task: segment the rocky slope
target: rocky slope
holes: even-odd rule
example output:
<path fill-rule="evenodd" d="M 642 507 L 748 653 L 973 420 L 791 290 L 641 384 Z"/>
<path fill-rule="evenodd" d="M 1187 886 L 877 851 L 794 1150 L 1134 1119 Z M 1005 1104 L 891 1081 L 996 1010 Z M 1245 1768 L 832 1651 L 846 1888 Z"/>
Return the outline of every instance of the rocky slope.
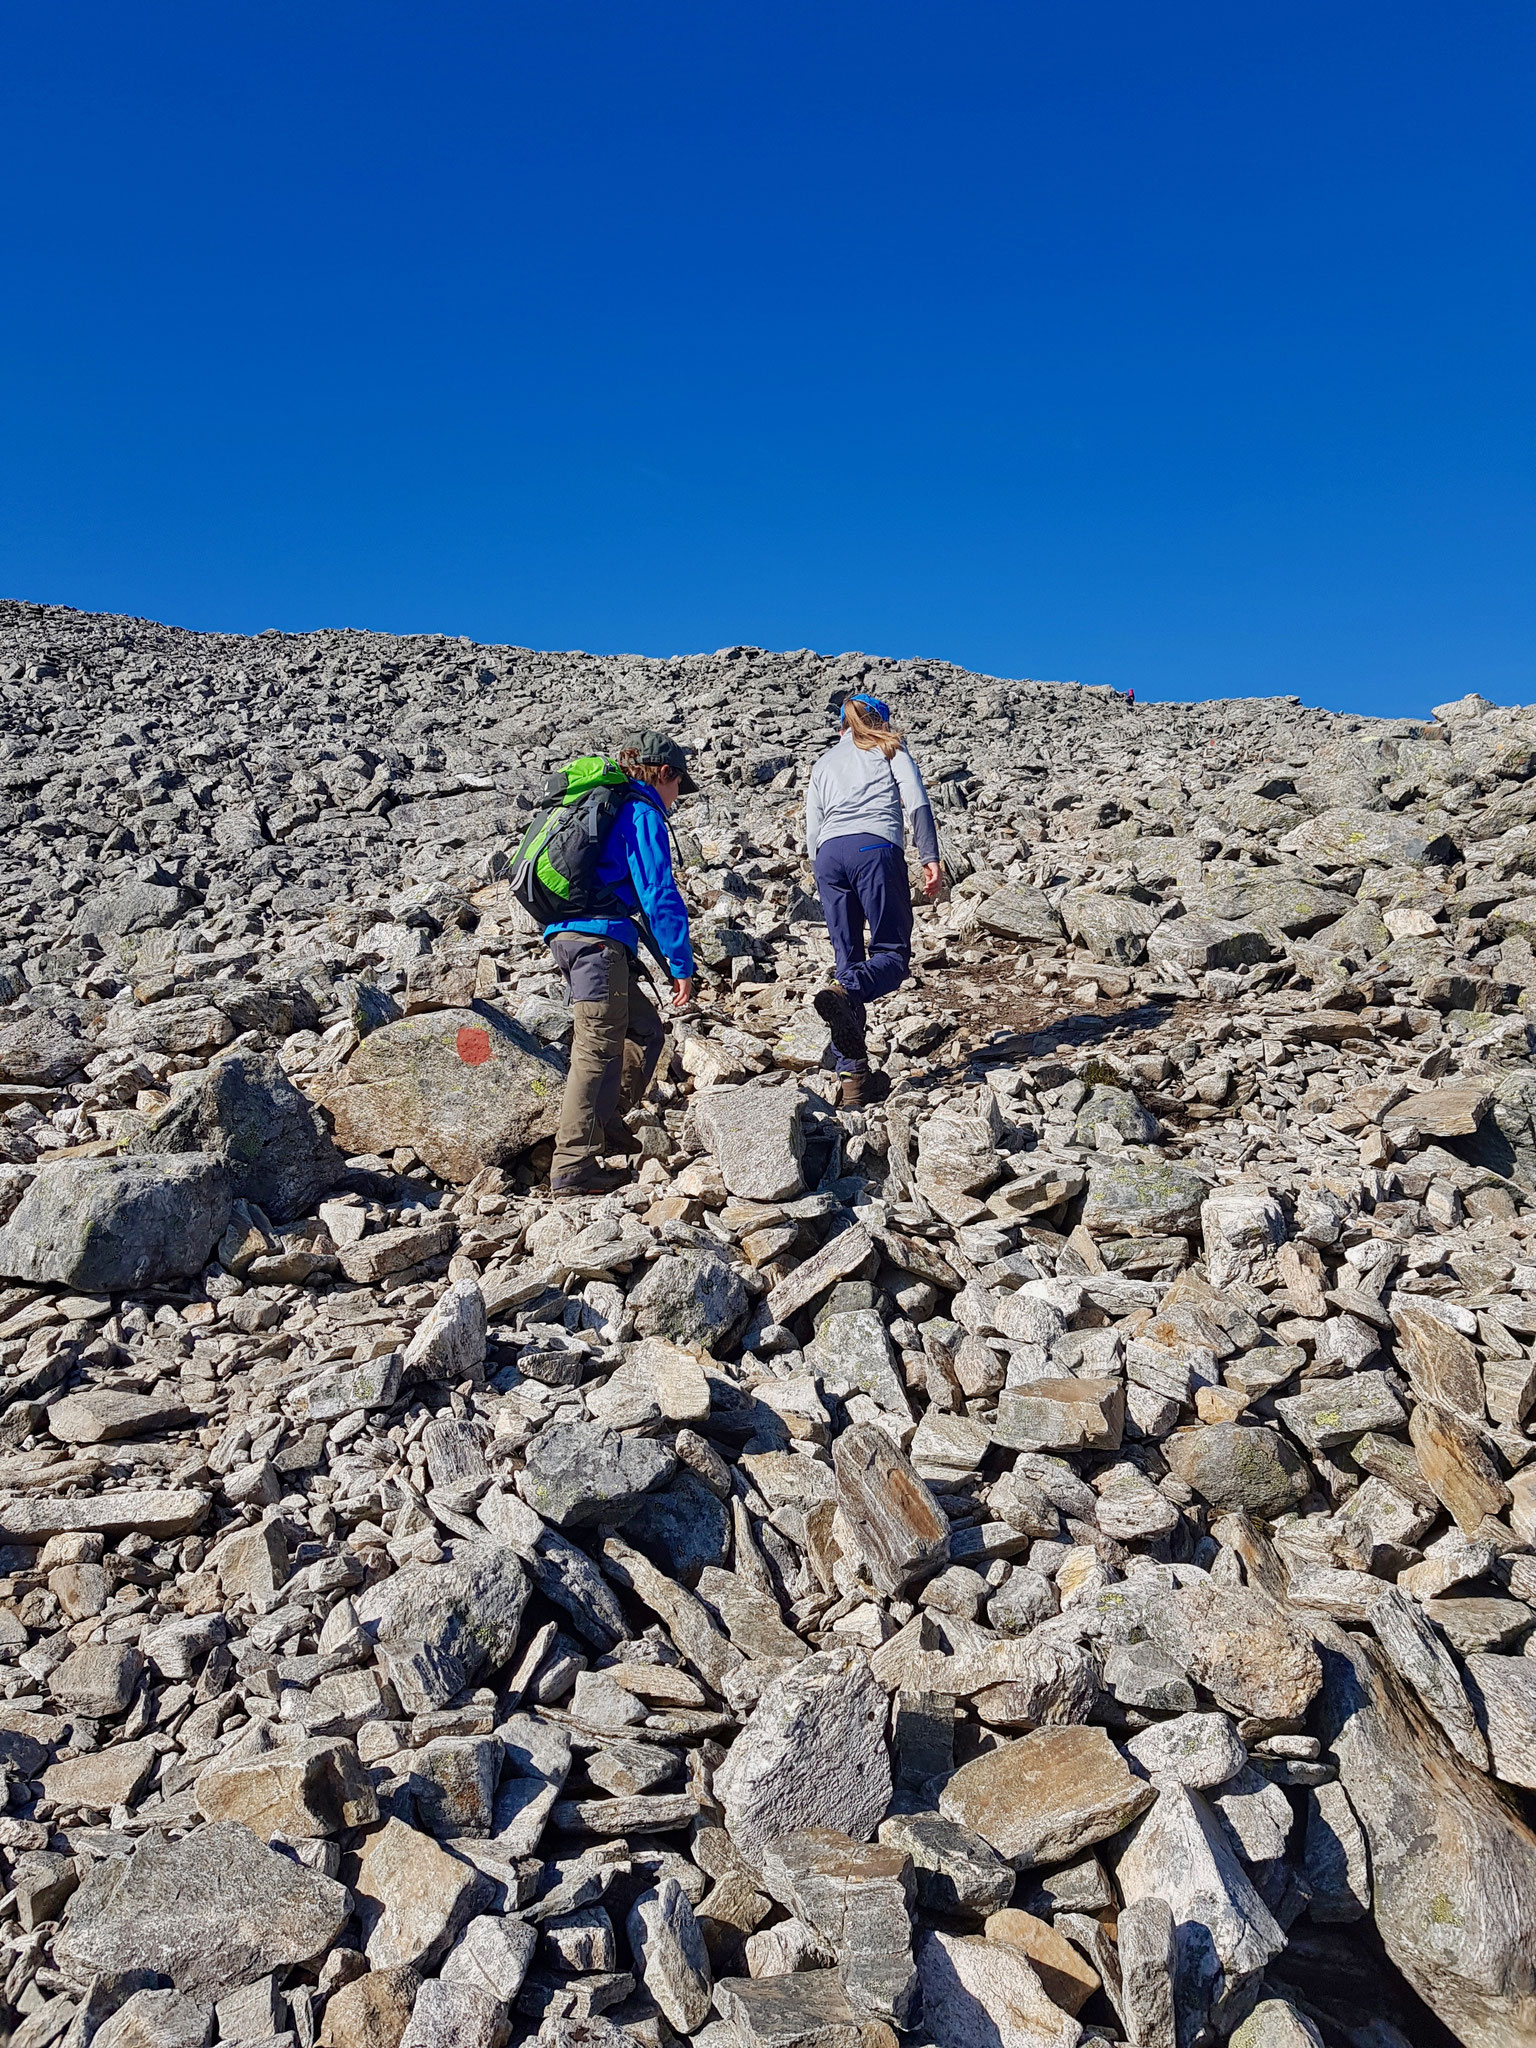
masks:
<path fill-rule="evenodd" d="M 19 2048 L 199 2048 L 208 2040 L 351 2048 L 698 2042 L 702 2048 L 1061 2048 L 1536 2043 L 1536 1465 L 1536 1122 L 1527 1015 L 1536 985 L 1536 717 L 1463 699 L 1423 724 L 1338 718 L 1285 699 L 1129 709 L 1110 693 L 809 651 L 613 660 L 355 633 L 230 638 L 13 603 L 0 607 L 0 1971 Z M 635 1185 L 604 1202 L 552 1205 L 544 1184 L 566 1023 L 559 982 L 496 874 L 550 767 L 644 718 L 696 746 L 702 790 L 677 815 L 705 980 L 643 1115 Z M 800 795 L 834 689 L 862 680 L 893 700 L 934 790 L 952 891 L 918 913 L 917 976 L 876 1013 L 895 1090 L 879 1111 L 839 1112 L 808 995 L 830 955 L 799 852 Z"/>

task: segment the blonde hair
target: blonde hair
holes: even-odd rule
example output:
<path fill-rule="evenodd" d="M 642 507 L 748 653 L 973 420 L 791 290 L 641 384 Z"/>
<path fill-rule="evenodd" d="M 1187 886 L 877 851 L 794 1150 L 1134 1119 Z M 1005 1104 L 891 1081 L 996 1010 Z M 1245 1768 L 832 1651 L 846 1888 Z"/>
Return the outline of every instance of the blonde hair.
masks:
<path fill-rule="evenodd" d="M 845 701 L 842 708 L 843 724 L 852 735 L 856 747 L 866 750 L 880 750 L 888 762 L 905 746 L 904 735 L 864 705 L 850 698 Z"/>

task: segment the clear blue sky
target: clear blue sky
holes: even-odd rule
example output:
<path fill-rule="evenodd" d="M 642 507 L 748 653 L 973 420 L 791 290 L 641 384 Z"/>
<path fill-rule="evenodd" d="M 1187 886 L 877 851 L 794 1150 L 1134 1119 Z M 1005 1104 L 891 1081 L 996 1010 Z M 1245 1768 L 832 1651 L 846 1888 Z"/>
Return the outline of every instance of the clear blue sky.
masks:
<path fill-rule="evenodd" d="M 1536 14 L 1527 0 L 1169 0 L 824 0 L 264 1 L 64 0 L 7 9 L 0 69 L 0 593 L 234 630 L 353 625 L 601 651 L 687 652 L 740 642 L 941 657 L 992 672 L 1132 684 L 1147 697 L 1289 691 L 1342 708 L 1411 713 L 1474 687 L 1505 703 L 1536 697 L 1532 147 Z"/>

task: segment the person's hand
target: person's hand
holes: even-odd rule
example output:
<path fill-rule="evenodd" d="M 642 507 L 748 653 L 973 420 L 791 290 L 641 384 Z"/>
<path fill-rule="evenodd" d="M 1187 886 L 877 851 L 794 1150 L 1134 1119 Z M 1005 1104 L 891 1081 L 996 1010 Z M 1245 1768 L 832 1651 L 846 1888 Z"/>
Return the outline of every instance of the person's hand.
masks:
<path fill-rule="evenodd" d="M 923 885 L 926 896 L 930 899 L 937 897 L 942 885 L 942 873 L 940 863 L 936 861 L 927 861 L 922 864 Z"/>
<path fill-rule="evenodd" d="M 692 1001 L 694 992 L 694 976 L 688 976 L 675 980 L 671 1006 L 676 1010 L 682 1010 Z"/>

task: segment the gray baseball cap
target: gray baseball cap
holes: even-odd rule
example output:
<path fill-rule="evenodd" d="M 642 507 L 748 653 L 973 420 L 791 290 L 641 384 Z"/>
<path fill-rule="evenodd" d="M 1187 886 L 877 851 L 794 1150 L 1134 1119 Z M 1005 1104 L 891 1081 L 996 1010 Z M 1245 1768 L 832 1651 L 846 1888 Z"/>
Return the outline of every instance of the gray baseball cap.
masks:
<path fill-rule="evenodd" d="M 670 768 L 680 776 L 680 791 L 685 794 L 695 792 L 697 785 L 688 772 L 688 750 L 666 735 L 654 730 L 646 729 L 627 734 L 620 742 L 620 753 L 633 750 L 644 765 Z"/>

